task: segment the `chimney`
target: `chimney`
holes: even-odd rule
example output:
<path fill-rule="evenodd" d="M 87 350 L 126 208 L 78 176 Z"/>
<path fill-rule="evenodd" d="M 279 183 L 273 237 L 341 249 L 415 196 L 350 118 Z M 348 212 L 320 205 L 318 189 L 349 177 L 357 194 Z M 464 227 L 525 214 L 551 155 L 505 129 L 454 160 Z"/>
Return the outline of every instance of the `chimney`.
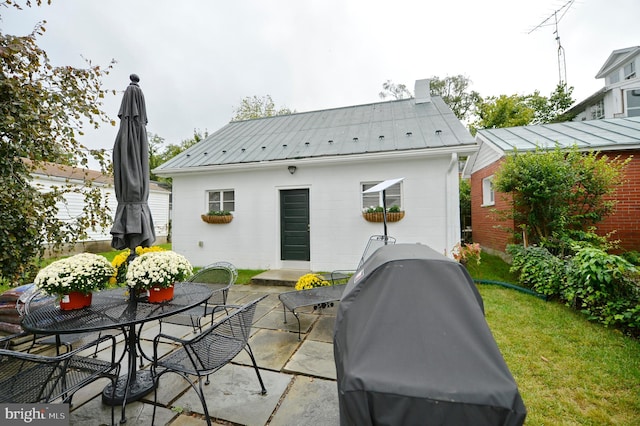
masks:
<path fill-rule="evenodd" d="M 414 94 L 415 92 L 415 103 L 418 104 L 431 102 L 430 91 L 430 79 L 422 79 L 420 80 L 416 80 Z"/>

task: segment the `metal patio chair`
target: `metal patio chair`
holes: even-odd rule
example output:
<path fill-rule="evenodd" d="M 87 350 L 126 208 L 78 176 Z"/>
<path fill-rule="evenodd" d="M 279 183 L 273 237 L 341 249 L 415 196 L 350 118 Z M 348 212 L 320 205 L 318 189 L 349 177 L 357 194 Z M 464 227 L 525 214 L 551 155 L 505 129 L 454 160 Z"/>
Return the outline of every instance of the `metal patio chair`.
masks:
<path fill-rule="evenodd" d="M 286 310 L 290 311 L 296 319 L 298 324 L 298 340 L 301 340 L 301 327 L 300 318 L 297 310 L 303 307 L 312 306 L 314 311 L 334 306 L 335 302 L 339 301 L 346 286 L 346 283 L 355 271 L 337 270 L 327 274 L 321 275 L 321 279 L 332 282 L 330 286 L 318 287 L 312 289 L 292 291 L 282 293 L 278 296 L 283 305 L 283 309 L 284 323 L 287 324 Z M 384 235 L 372 235 L 366 246 L 357 268 L 358 270 L 370 256 L 378 249 L 386 245 L 395 244 L 396 238 Z"/>
<path fill-rule="evenodd" d="M 0 349 L 0 403 L 50 403 L 60 400 L 64 403 L 71 403 L 72 398 L 76 391 L 100 378 L 107 378 L 111 380 L 114 390 L 121 366 L 117 363 L 115 351 L 116 343 L 114 336 L 104 336 L 99 339 L 62 355 L 48 356 Z M 109 360 L 103 360 L 92 357 L 81 356 L 80 353 L 106 343 L 111 345 L 111 356 Z M 115 425 L 114 408 L 112 405 L 111 418 L 111 424 Z"/>
<path fill-rule="evenodd" d="M 268 295 L 265 295 L 244 305 L 225 305 L 228 314 L 218 319 L 200 333 L 191 339 L 187 340 L 164 334 L 157 335 L 154 339 L 154 361 L 152 365 L 152 373 L 155 379 L 153 425 L 157 403 L 157 393 L 160 377 L 166 373 L 171 372 L 178 374 L 188 381 L 191 386 L 198 395 L 202 404 L 207 424 L 211 425 L 208 409 L 203 390 L 203 380 L 205 385 L 209 385 L 209 375 L 219 370 L 227 364 L 239 353 L 244 349 L 250 357 L 261 387 L 262 396 L 267 392 L 248 341 L 257 304 Z M 167 342 L 175 343 L 180 347 L 162 358 L 158 358 L 158 345 Z M 198 388 L 190 376 L 198 376 Z"/>
<path fill-rule="evenodd" d="M 228 262 L 221 261 L 210 264 L 204 267 L 191 277 L 187 281 L 206 285 L 213 290 L 213 293 L 206 303 L 200 306 L 160 320 L 160 332 L 162 332 L 162 323 L 164 322 L 172 324 L 192 326 L 193 332 L 202 331 L 202 320 L 210 315 L 212 323 L 216 312 L 222 309 L 220 307 L 226 304 L 229 290 L 236 282 L 238 275 L 237 270 L 234 265 Z"/>
<path fill-rule="evenodd" d="M 50 335 L 36 334 L 31 334 L 32 338 L 31 346 L 27 350 L 29 353 L 36 345 L 43 345 L 54 346 L 56 350 L 56 355 L 60 355 L 60 349 L 63 345 L 66 349 L 65 352 L 69 352 L 73 349 L 73 345 L 89 339 L 90 335 L 93 338 L 99 338 L 108 333 L 104 332 L 85 332 L 83 333 L 75 333 Z M 24 292 L 19 298 L 16 304 L 16 308 L 21 318 L 33 311 L 47 304 L 57 303 L 57 297 L 48 295 L 34 285 L 32 288 Z M 93 357 L 97 357 L 97 346 Z M 118 330 L 115 334 L 122 332 Z M 24 334 L 29 335 L 26 331 Z"/>

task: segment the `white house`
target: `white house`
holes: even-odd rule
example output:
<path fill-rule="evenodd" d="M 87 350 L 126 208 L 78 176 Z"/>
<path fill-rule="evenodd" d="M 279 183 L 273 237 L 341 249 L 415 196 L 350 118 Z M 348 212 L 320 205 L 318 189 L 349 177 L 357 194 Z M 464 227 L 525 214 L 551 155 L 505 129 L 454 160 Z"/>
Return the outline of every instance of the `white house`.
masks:
<path fill-rule="evenodd" d="M 640 74 L 636 71 L 640 66 L 640 45 L 613 51 L 595 76 L 599 79 L 604 77 L 605 83 L 604 87 L 581 102 L 571 108 L 566 112 L 577 115 L 572 121 L 582 121 L 600 119 L 635 117 L 640 116 Z"/>
<path fill-rule="evenodd" d="M 441 252 L 449 252 L 460 238 L 458 178 L 458 158 L 476 152 L 476 142 L 441 98 L 429 96 L 429 80 L 416 81 L 415 98 L 286 115 L 229 123 L 202 141 L 154 170 L 156 175 L 173 177 L 172 248 L 183 254 L 195 265 L 203 265 L 220 260 L 230 261 L 240 268 L 259 269 L 289 268 L 320 271 L 354 269 L 370 236 L 383 233 L 383 224 L 366 222 L 362 214 L 363 208 L 381 204 L 378 194 L 362 194 L 364 190 L 384 180 L 403 177 L 403 181 L 387 190 L 387 206 L 398 205 L 405 213 L 404 219 L 389 224 L 387 233 L 401 242 L 426 244 Z M 234 219 L 228 224 L 210 224 L 200 220 L 200 215 L 210 210 L 230 210 Z"/>
<path fill-rule="evenodd" d="M 75 185 L 83 185 L 85 180 L 91 180 L 96 187 L 100 188 L 102 199 L 112 213 L 115 214 L 117 203 L 113 185 L 113 178 L 102 174 L 97 171 L 50 163 L 44 163 L 41 168 L 32 173 L 33 183 L 40 191 L 48 191 L 52 186 Z M 162 243 L 166 242 L 169 230 L 170 191 L 152 182 L 150 186 L 148 205 L 152 213 L 156 235 L 156 243 Z M 104 251 L 109 250 L 111 241 L 110 226 L 104 229 L 87 229 L 87 239 L 81 242 L 74 248 L 70 248 L 70 251 Z M 84 198 L 82 194 L 74 193 L 67 193 L 64 197 L 64 202 L 57 203 L 58 213 L 58 219 L 66 221 L 72 221 L 81 214 L 84 207 Z"/>

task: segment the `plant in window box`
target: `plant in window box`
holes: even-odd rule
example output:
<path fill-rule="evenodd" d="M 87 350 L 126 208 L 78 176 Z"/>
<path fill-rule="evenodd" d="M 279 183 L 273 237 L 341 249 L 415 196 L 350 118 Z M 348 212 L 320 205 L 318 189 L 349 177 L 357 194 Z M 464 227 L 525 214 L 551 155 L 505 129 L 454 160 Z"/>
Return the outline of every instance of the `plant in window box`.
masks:
<path fill-rule="evenodd" d="M 205 214 L 201 215 L 202 220 L 207 223 L 228 223 L 232 221 L 233 215 L 229 211 L 223 210 L 212 210 Z"/>
<path fill-rule="evenodd" d="M 374 222 L 384 222 L 384 210 L 382 206 L 371 206 L 363 211 L 363 216 L 367 221 Z M 399 206 L 393 205 L 387 209 L 387 222 L 396 222 L 400 220 L 404 217 L 405 213 L 404 211 L 400 210 Z"/>
<path fill-rule="evenodd" d="M 105 288 L 115 273 L 115 269 L 105 257 L 90 253 L 82 253 L 56 261 L 40 270 L 34 281 L 35 286 L 50 295 L 54 295 L 60 297 L 60 307 L 64 310 L 76 309 L 91 305 L 91 293 Z"/>

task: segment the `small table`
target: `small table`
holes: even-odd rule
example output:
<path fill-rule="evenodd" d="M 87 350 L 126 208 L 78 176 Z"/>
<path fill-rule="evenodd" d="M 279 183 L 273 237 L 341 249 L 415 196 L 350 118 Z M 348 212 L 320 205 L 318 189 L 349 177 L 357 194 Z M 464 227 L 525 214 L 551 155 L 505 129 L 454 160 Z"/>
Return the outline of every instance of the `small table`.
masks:
<path fill-rule="evenodd" d="M 82 309 L 63 311 L 54 303 L 36 309 L 25 316 L 22 322 L 23 329 L 33 333 L 62 334 L 85 332 L 94 332 L 117 328 L 123 329 L 128 328 L 126 350 L 128 354 L 129 367 L 128 374 L 121 376 L 118 380 L 115 394 L 112 398 L 111 383 L 103 391 L 103 402 L 110 405 L 123 405 L 122 421 L 125 421 L 124 405 L 141 398 L 155 387 L 150 371 L 137 371 L 137 350 L 139 343 L 139 335 L 136 331 L 136 325 L 140 325 L 140 331 L 143 323 L 163 318 L 187 310 L 205 302 L 213 293 L 206 285 L 193 283 L 177 283 L 174 288 L 174 296 L 172 300 L 161 303 L 150 303 L 144 298 L 130 298 L 128 289 L 120 288 L 97 292 L 93 294 L 91 306 Z"/>

